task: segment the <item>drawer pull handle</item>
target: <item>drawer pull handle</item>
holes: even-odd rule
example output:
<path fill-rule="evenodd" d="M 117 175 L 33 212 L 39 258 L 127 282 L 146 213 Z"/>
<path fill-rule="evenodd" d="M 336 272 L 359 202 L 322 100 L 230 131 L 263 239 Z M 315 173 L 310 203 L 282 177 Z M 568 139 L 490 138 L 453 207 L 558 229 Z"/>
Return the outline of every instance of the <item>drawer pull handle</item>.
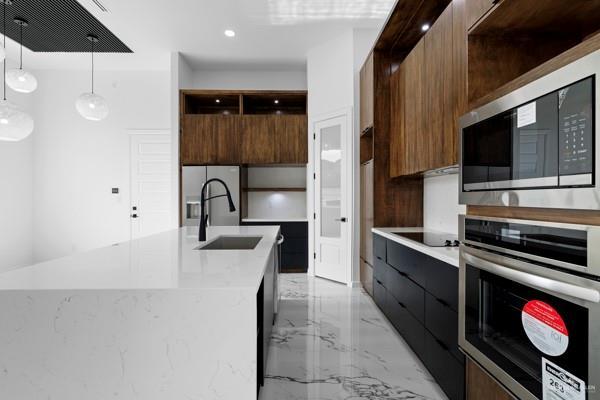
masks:
<path fill-rule="evenodd" d="M 402 302 L 398 301 L 398 303 L 402 308 L 406 309 L 406 307 Z"/>
<path fill-rule="evenodd" d="M 445 350 L 448 351 L 450 350 L 447 345 L 438 339 L 436 337 L 435 340 L 440 346 L 441 347 Z"/>
<path fill-rule="evenodd" d="M 437 298 L 435 298 L 437 302 L 446 307 L 447 307 L 451 306 L 444 300 Z"/>
<path fill-rule="evenodd" d="M 383 286 L 382 282 L 377 279 L 376 278 L 376 282 L 381 285 Z"/>
<path fill-rule="evenodd" d="M 380 256 L 376 256 L 377 259 L 381 261 L 383 261 L 383 260 Z"/>

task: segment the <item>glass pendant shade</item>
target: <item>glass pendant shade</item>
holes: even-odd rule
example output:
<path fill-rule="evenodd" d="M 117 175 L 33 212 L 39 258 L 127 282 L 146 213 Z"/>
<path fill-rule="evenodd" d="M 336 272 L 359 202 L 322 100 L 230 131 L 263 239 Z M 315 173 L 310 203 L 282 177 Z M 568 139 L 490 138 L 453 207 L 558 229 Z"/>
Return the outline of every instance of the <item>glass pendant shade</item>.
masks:
<path fill-rule="evenodd" d="M 80 95 L 77 99 L 76 104 L 76 108 L 80 115 L 86 119 L 94 121 L 98 121 L 102 120 L 107 117 L 109 110 L 108 105 L 105 99 L 101 96 L 94 93 L 87 92 Z"/>
<path fill-rule="evenodd" d="M 0 100 L 0 141 L 9 141 L 14 142 L 22 140 L 29 136 L 32 132 L 34 128 L 34 121 L 28 114 L 22 111 L 14 104 L 6 100 Z"/>
<path fill-rule="evenodd" d="M 27 71 L 22 69 L 11 69 L 6 72 L 6 82 L 9 87 L 15 91 L 22 93 L 30 93 L 36 90 L 38 84 L 36 79 L 34 75 Z"/>

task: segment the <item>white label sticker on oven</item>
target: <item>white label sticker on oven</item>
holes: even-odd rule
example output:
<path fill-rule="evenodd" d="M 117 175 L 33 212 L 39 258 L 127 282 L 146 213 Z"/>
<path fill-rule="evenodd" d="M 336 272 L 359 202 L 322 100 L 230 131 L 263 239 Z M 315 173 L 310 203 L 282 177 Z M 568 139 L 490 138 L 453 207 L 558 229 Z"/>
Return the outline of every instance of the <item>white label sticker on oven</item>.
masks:
<path fill-rule="evenodd" d="M 520 128 L 524 126 L 536 123 L 536 102 L 533 102 L 520 107 L 517 110 L 517 128 Z"/>
<path fill-rule="evenodd" d="M 555 364 L 542 357 L 542 380 L 543 400 L 585 400 L 586 389 L 585 382 Z"/>
<path fill-rule="evenodd" d="M 565 352 L 569 343 L 569 338 L 567 328 L 562 318 L 556 310 L 548 304 L 539 300 L 531 300 L 524 305 L 522 312 L 522 324 L 527 336 L 534 346 L 545 354 L 552 356 L 559 356 Z"/>

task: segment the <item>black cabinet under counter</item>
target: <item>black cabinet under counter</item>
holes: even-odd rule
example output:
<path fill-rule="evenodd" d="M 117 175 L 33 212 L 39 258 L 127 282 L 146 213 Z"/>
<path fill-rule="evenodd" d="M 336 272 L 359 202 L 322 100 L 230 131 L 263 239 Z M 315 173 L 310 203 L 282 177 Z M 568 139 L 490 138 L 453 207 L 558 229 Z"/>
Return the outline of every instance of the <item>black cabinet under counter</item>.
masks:
<path fill-rule="evenodd" d="M 457 256 L 459 250 L 440 250 L 444 256 L 441 260 L 425 253 L 439 254 L 434 250 L 423 249 L 425 252 L 418 251 L 419 246 L 407 245 L 374 232 L 373 238 L 374 258 L 374 301 L 418 357 L 419 357 L 445 393 L 452 400 L 463 400 L 465 388 L 464 373 L 465 358 L 458 348 L 458 269 L 456 260 L 452 265 L 443 260 L 452 259 L 444 257 L 450 254 Z"/>
<path fill-rule="evenodd" d="M 285 220 L 247 219 L 242 219 L 241 226 L 267 226 L 278 225 L 281 229 L 281 233 L 284 237 L 284 241 L 281 247 L 281 273 L 305 273 L 308 269 L 308 222 L 303 220 Z"/>

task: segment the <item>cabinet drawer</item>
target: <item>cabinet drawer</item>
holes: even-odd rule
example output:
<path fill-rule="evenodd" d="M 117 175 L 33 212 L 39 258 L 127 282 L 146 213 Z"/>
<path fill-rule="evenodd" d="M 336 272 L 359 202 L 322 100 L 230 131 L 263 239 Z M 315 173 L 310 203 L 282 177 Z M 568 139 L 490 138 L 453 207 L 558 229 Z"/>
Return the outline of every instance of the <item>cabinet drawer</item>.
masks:
<path fill-rule="evenodd" d="M 428 269 L 429 276 L 426 283 L 426 290 L 437 298 L 444 302 L 455 311 L 458 312 L 458 269 L 454 266 L 433 258 L 429 256 Z"/>
<path fill-rule="evenodd" d="M 411 314 L 403 303 L 399 301 L 387 291 L 386 296 L 387 305 L 386 306 L 388 317 L 394 326 L 417 355 L 422 359 L 424 352 L 424 336 L 425 330 L 423 325 L 417 320 Z"/>
<path fill-rule="evenodd" d="M 383 262 L 387 262 L 386 253 L 386 245 L 387 239 L 378 235 L 374 234 L 373 237 L 373 253 L 376 259 L 382 260 Z"/>
<path fill-rule="evenodd" d="M 464 378 L 464 365 L 456 360 L 447 349 L 428 332 L 425 332 L 425 353 L 424 362 L 426 366 L 439 385 L 451 400 L 463 400 L 465 383 Z"/>
<path fill-rule="evenodd" d="M 304 253 L 308 254 L 308 238 L 285 237 L 285 239 L 282 245 L 282 252 L 287 253 Z"/>
<path fill-rule="evenodd" d="M 374 278 L 373 281 L 373 297 L 376 304 L 387 316 L 386 303 L 386 290 L 385 288 L 378 279 Z"/>
<path fill-rule="evenodd" d="M 375 257 L 374 262 L 374 266 L 373 273 L 374 279 L 375 279 L 379 280 L 382 285 L 387 286 L 387 276 L 389 275 L 388 270 L 388 269 L 392 269 L 385 262 Z"/>
<path fill-rule="evenodd" d="M 459 362 L 464 363 L 464 357 L 458 348 L 458 314 L 453 310 L 428 293 L 426 293 L 425 316 L 425 326 L 435 338 L 442 342 Z"/>
<path fill-rule="evenodd" d="M 308 240 L 308 222 L 283 222 L 279 223 L 281 230 L 282 234 L 284 235 L 286 240 L 289 238 L 305 238 Z"/>
<path fill-rule="evenodd" d="M 290 270 L 307 269 L 308 265 L 308 253 L 284 253 L 282 252 L 281 256 L 282 258 L 281 263 L 281 267 L 282 271 Z"/>
<path fill-rule="evenodd" d="M 401 272 L 405 273 L 408 277 L 421 286 L 425 288 L 425 283 L 428 272 L 428 262 L 433 259 L 415 250 L 392 241 L 389 241 L 387 248 L 387 263 L 389 264 Z"/>
<path fill-rule="evenodd" d="M 388 266 L 385 282 L 388 292 L 399 301 L 404 304 L 410 313 L 423 324 L 425 321 L 425 291 L 402 273 L 393 268 Z"/>

